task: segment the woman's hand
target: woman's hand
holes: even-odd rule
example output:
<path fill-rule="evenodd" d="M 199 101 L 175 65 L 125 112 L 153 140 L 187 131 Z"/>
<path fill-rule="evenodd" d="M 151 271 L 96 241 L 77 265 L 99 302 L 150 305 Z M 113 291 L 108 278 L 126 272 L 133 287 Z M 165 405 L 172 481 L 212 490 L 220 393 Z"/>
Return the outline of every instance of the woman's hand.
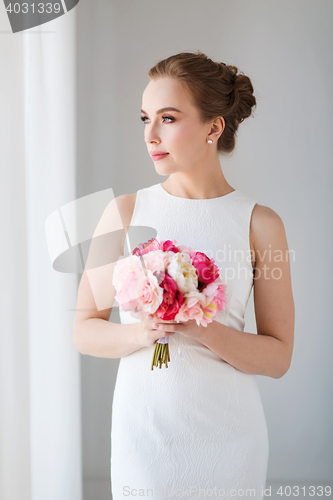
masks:
<path fill-rule="evenodd" d="M 143 317 L 138 325 L 138 334 L 139 342 L 143 347 L 148 346 L 153 346 L 157 339 L 167 336 L 172 336 L 175 332 L 174 328 L 174 324 L 178 325 L 180 324 L 172 320 L 173 321 L 164 321 L 159 318 L 156 314 L 152 314 L 144 313 Z M 157 323 L 160 327 L 154 327 Z M 163 324 L 163 328 L 161 328 L 160 324 Z"/>
<path fill-rule="evenodd" d="M 210 323 L 205 327 L 201 325 L 198 326 L 195 320 L 191 320 L 184 322 L 177 322 L 173 320 L 169 321 L 164 321 L 154 315 L 155 319 L 154 322 L 154 326 L 160 334 L 158 338 L 172 334 L 176 332 L 180 333 L 185 336 L 195 339 L 199 341 L 204 338 L 204 337 L 212 326 L 213 322 Z M 155 324 L 159 326 L 155 326 Z"/>

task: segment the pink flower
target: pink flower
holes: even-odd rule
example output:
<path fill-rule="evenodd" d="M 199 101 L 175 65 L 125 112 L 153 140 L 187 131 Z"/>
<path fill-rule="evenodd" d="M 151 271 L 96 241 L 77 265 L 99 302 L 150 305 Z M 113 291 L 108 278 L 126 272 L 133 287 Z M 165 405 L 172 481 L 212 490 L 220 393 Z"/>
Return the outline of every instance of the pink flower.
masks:
<path fill-rule="evenodd" d="M 134 271 L 129 272 L 124 279 L 121 289 L 117 293 L 115 297 L 121 307 L 122 307 L 124 311 L 135 310 L 136 313 L 138 310 L 146 312 L 155 312 L 163 300 L 163 289 L 158 285 L 158 281 L 154 274 L 148 269 L 146 276 L 141 270 L 139 273 Z"/>
<path fill-rule="evenodd" d="M 146 254 L 149 252 L 156 250 L 160 250 L 162 249 L 162 245 L 157 239 L 153 238 L 152 239 L 145 243 L 140 243 L 138 247 L 137 247 L 133 250 L 132 255 L 136 255 L 138 256 Z"/>
<path fill-rule="evenodd" d="M 195 320 L 198 326 L 200 325 L 203 317 L 203 311 L 201 305 L 201 295 L 199 291 L 195 291 L 187 294 L 186 295 L 178 313 L 174 318 L 176 321 L 180 321 L 185 322 L 191 320 Z"/>
<path fill-rule="evenodd" d="M 202 294 L 204 294 L 207 298 L 207 302 L 215 302 L 216 306 L 216 314 L 223 310 L 225 306 L 227 301 L 226 294 L 226 285 L 222 283 L 221 279 L 217 278 L 215 282 L 209 284 L 202 290 Z"/>
<path fill-rule="evenodd" d="M 176 244 L 176 240 L 168 240 L 161 242 L 154 238 L 153 238 L 144 243 L 140 243 L 138 247 L 133 250 L 132 255 L 136 255 L 138 256 L 146 254 L 153 251 L 160 250 L 163 252 L 171 251 L 178 254 L 179 250 Z"/>
<path fill-rule="evenodd" d="M 175 247 L 176 242 L 175 240 L 171 241 L 172 240 L 167 240 L 162 243 L 162 251 L 164 252 L 173 251 L 171 252 L 178 253 L 179 251 L 179 249 L 176 245 Z"/>
<path fill-rule="evenodd" d="M 114 268 L 112 279 L 112 283 L 118 291 L 123 286 L 125 279 L 128 279 L 128 274 L 133 271 L 137 276 L 142 270 L 142 265 L 139 257 L 132 255 L 118 261 Z"/>
<path fill-rule="evenodd" d="M 138 273 L 136 268 L 135 270 L 128 270 L 126 275 L 122 278 L 121 288 L 118 288 L 115 298 L 119 304 L 125 311 L 137 308 L 138 304 L 138 300 L 139 296 L 134 293 L 137 284 L 139 279 Z"/>
<path fill-rule="evenodd" d="M 201 324 L 206 327 L 208 323 L 212 322 L 214 317 L 215 317 L 217 310 L 217 305 L 215 301 L 213 301 L 205 307 L 203 309 L 203 316 Z"/>
<path fill-rule="evenodd" d="M 149 270 L 147 270 L 147 276 L 141 275 L 138 281 L 134 292 L 137 296 L 138 308 L 139 309 L 145 312 L 149 312 L 153 313 L 157 310 L 161 303 L 163 299 L 163 289 L 158 285 L 158 281 L 154 274 Z"/>
<path fill-rule="evenodd" d="M 200 252 L 196 252 L 192 259 L 192 263 L 196 270 L 198 275 L 198 279 L 200 283 L 207 284 L 212 283 L 219 275 L 219 269 L 215 264 L 214 259 L 209 259 L 204 253 Z"/>
<path fill-rule="evenodd" d="M 183 294 L 178 290 L 177 285 L 174 279 L 165 272 L 164 279 L 160 285 L 164 289 L 163 294 L 163 300 L 159 307 L 156 311 L 156 315 L 163 320 L 173 320 L 175 316 L 178 312 L 183 302 Z"/>
<path fill-rule="evenodd" d="M 227 285 L 219 285 L 218 289 L 218 293 L 215 295 L 214 300 L 216 302 L 217 306 L 216 315 L 224 309 L 227 302 L 226 293 L 225 294 L 226 286 Z"/>
<path fill-rule="evenodd" d="M 196 252 L 193 248 L 183 245 L 179 245 L 178 247 L 180 252 L 185 253 L 186 253 L 191 257 L 189 258 L 193 259 L 196 253 Z"/>
<path fill-rule="evenodd" d="M 148 253 L 143 256 L 144 265 L 153 272 L 161 272 L 165 270 L 165 266 L 167 261 L 167 257 L 165 253 L 164 253 L 160 250 L 156 250 Z"/>

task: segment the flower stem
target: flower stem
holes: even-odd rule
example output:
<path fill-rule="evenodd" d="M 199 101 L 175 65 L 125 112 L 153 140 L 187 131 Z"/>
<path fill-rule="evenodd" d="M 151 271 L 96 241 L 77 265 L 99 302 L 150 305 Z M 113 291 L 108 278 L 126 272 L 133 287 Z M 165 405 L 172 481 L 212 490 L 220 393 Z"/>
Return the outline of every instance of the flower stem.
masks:
<path fill-rule="evenodd" d="M 162 364 L 165 364 L 166 368 L 168 368 L 168 361 L 170 362 L 169 346 L 167 342 L 167 344 L 162 344 L 156 341 L 155 345 L 152 360 L 151 369 L 152 371 L 154 366 L 158 367 L 161 369 Z"/>

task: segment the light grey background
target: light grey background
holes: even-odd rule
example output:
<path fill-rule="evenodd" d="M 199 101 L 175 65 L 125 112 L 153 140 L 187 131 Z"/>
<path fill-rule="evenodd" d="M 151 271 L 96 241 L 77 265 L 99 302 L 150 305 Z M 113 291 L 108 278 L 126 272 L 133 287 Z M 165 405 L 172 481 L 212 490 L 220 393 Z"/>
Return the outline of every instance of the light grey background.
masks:
<path fill-rule="evenodd" d="M 229 183 L 278 213 L 284 222 L 290 250 L 295 251 L 295 259 L 291 263 L 293 289 L 296 311 L 295 340 L 292 366 L 281 380 L 258 376 L 269 433 L 270 449 L 267 485 L 325 485 L 332 481 L 333 458 L 332 407 L 332 383 L 333 377 L 331 312 L 332 292 L 332 173 L 333 3 L 327 0 L 316 2 L 307 0 L 253 1 L 196 0 L 168 1 L 146 0 L 96 1 L 81 0 L 77 7 L 77 97 L 78 141 L 77 198 L 112 186 L 115 197 L 166 180 L 156 173 L 143 140 L 144 126 L 140 120 L 142 92 L 148 83 L 147 71 L 159 60 L 184 50 L 201 50 L 213 59 L 234 65 L 251 78 L 258 104 L 255 114 L 240 125 L 236 150 L 230 157 L 221 159 L 222 169 Z M 82 382 L 83 466 L 85 500 L 110 498 L 110 434 L 112 397 L 119 360 L 81 356 Z M 256 332 L 252 294 L 246 314 L 245 331 Z M 118 322 L 118 312 L 115 308 L 110 319 Z"/>

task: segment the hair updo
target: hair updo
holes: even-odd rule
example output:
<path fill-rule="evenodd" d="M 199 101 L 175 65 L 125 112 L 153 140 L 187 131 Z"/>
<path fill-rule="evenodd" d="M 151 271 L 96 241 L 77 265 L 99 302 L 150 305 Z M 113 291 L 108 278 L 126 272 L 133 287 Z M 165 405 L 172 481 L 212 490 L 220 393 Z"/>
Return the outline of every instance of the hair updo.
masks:
<path fill-rule="evenodd" d="M 150 80 L 162 77 L 171 77 L 179 80 L 189 92 L 198 111 L 203 124 L 222 116 L 225 121 L 225 127 L 218 140 L 217 151 L 223 153 L 231 153 L 235 147 L 237 129 L 239 124 L 251 115 L 252 107 L 256 105 L 256 100 L 253 94 L 253 87 L 249 78 L 241 72 L 237 75 L 237 67 L 220 62 L 215 62 L 200 51 L 195 52 L 182 52 L 160 61 L 148 71 L 148 76 Z"/>

